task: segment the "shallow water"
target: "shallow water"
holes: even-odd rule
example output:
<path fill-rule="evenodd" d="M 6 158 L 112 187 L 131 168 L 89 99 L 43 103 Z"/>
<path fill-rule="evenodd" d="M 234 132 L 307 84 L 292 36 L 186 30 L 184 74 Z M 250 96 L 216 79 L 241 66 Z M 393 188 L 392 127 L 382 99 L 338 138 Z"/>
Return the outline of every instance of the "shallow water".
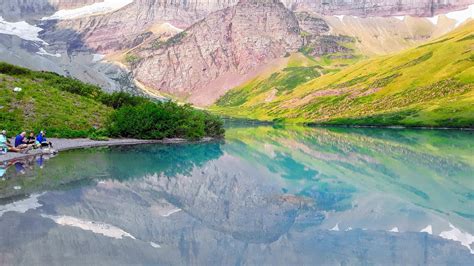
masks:
<path fill-rule="evenodd" d="M 474 260 L 474 132 L 453 131 L 320 128 L 277 128 L 261 127 L 234 127 L 227 130 L 225 142 L 181 145 L 152 145 L 88 149 L 64 152 L 54 158 L 42 157 L 17 162 L 4 170 L 0 186 L 0 265 L 21 264 L 113 265 L 117 264 L 273 265 L 356 264 L 455 264 L 468 265 Z"/>

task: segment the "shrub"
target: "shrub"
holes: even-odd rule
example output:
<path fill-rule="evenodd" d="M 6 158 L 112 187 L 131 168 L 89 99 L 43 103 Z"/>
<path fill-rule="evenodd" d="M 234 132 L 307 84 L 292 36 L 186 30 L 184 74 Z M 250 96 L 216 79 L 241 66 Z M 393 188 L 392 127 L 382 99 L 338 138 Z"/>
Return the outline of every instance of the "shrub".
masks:
<path fill-rule="evenodd" d="M 103 93 L 99 99 L 102 103 L 106 105 L 115 109 L 122 108 L 120 107 L 127 106 L 135 106 L 146 102 L 149 101 L 147 98 L 139 96 L 135 96 L 130 94 L 126 92 L 113 92 L 115 93 L 107 94 Z"/>
<path fill-rule="evenodd" d="M 205 136 L 219 137 L 223 135 L 222 121 L 215 117 L 202 111 L 197 110 L 188 105 L 180 106 L 173 102 L 166 102 L 160 103 L 147 102 L 134 106 L 124 106 L 115 111 L 108 120 L 107 125 L 107 129 L 112 137 L 128 137 L 146 139 L 158 139 L 178 137 L 194 140 L 200 139 Z"/>
<path fill-rule="evenodd" d="M 0 73 L 10 75 L 16 76 L 17 75 L 23 75 L 30 74 L 32 71 L 28 69 L 12 65 L 2 62 L 0 62 Z"/>
<path fill-rule="evenodd" d="M 125 57 L 125 61 L 130 64 L 133 65 L 134 65 L 140 62 L 141 58 L 137 55 L 133 54 L 127 54 Z"/>

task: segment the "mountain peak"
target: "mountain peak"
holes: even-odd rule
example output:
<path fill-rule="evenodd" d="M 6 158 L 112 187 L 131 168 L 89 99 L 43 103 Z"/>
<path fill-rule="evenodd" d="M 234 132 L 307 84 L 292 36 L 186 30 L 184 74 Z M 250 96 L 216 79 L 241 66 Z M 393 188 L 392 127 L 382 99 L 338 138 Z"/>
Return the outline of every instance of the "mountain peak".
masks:
<path fill-rule="evenodd" d="M 208 105 L 229 90 L 242 82 L 246 75 L 275 59 L 284 57 L 287 53 L 296 52 L 302 44 L 298 22 L 294 14 L 277 0 L 242 0 L 236 6 L 213 13 L 181 34 L 179 38 L 174 38 L 165 45 L 155 50 L 151 49 L 143 50 L 137 56 L 144 59 L 133 68 L 138 80 L 149 87 L 185 98 L 196 105 Z"/>

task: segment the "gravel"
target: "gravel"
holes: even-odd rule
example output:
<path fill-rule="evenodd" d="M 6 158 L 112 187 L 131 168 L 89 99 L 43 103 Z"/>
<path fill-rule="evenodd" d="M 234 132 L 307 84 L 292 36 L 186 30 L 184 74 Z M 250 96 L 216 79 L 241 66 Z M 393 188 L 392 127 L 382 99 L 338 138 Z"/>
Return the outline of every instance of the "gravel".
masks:
<path fill-rule="evenodd" d="M 93 147 L 108 146 L 127 145 L 146 144 L 159 143 L 163 144 L 180 143 L 185 143 L 188 141 L 184 139 L 175 139 L 153 140 L 126 139 L 110 139 L 106 141 L 98 141 L 87 139 L 63 139 L 49 138 L 47 139 L 53 143 L 54 150 L 61 151 L 73 149 Z M 51 153 L 48 149 L 37 149 L 35 150 L 31 150 L 26 153 L 19 153 L 9 152 L 6 154 L 0 154 L 0 162 L 8 161 L 46 153 Z M 201 141 L 209 141 L 209 138 L 206 138 Z"/>

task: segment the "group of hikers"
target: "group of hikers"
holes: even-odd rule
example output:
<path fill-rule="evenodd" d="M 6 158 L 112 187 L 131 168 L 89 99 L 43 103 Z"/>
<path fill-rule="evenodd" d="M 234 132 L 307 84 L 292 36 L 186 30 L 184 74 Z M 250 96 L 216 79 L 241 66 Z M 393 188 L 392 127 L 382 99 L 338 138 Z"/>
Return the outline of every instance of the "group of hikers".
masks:
<path fill-rule="evenodd" d="M 7 137 L 7 133 L 6 130 L 2 130 L 0 136 L 0 150 L 5 153 L 8 152 L 18 152 L 25 153 L 32 149 L 35 149 L 43 147 L 48 147 L 52 148 L 52 143 L 47 140 L 45 136 L 46 132 L 41 130 L 40 133 L 35 136 L 35 132 L 30 132 L 28 136 L 26 132 L 22 132 L 14 138 L 13 145 Z"/>

